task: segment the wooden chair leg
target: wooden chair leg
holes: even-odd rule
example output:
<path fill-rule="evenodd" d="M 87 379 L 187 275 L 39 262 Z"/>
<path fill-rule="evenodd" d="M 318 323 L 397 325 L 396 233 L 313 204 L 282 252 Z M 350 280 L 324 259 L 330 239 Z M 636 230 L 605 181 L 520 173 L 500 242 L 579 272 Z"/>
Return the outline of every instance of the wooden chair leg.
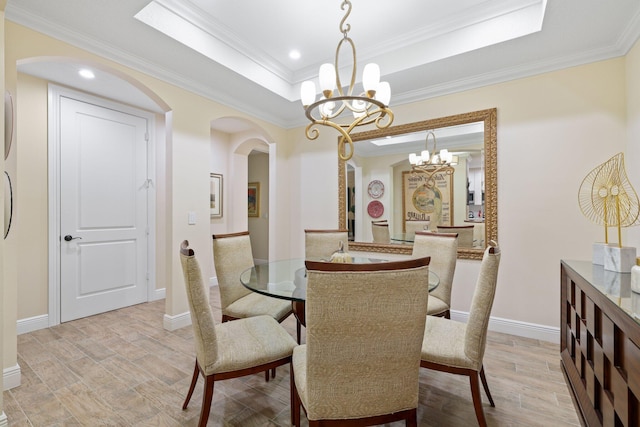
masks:
<path fill-rule="evenodd" d="M 295 380 L 293 368 L 293 364 L 291 364 L 290 373 L 290 379 L 291 401 L 291 423 L 293 427 L 300 427 L 300 407 L 301 403 L 297 389 L 295 384 Z"/>
<path fill-rule="evenodd" d="M 201 412 L 198 427 L 206 427 L 209 416 L 214 390 L 214 382 L 213 376 L 205 376 L 205 388 L 203 396 Z"/>
<path fill-rule="evenodd" d="M 416 427 L 418 426 L 417 421 L 417 409 L 413 409 L 408 416 L 408 417 L 405 421 L 405 423 L 406 427 Z"/>
<path fill-rule="evenodd" d="M 265 381 L 268 382 L 269 382 L 269 372 L 268 368 L 265 372 L 264 370 L 265 374 Z"/>
<path fill-rule="evenodd" d="M 292 427 L 296 427 L 294 413 L 295 398 L 294 394 L 294 390 L 295 386 L 294 379 L 293 367 L 291 363 L 290 368 L 290 420 Z"/>
<path fill-rule="evenodd" d="M 300 344 L 301 344 L 301 326 L 300 322 L 296 319 L 296 327 L 297 343 Z"/>
<path fill-rule="evenodd" d="M 182 408 L 184 410 L 186 410 L 195 388 L 197 381 L 199 377 L 199 367 L 196 359 L 194 371 L 192 378 L 191 384 L 187 395 Z"/>
<path fill-rule="evenodd" d="M 495 405 L 488 387 L 488 385 L 485 374 L 483 365 L 482 367 L 481 365 L 480 376 L 484 389 L 492 407 L 495 407 Z"/>
<path fill-rule="evenodd" d="M 487 425 L 482 405 L 482 401 L 480 393 L 478 373 L 472 370 L 469 374 L 472 396 L 475 411 L 478 423 L 480 427 L 486 427 Z"/>

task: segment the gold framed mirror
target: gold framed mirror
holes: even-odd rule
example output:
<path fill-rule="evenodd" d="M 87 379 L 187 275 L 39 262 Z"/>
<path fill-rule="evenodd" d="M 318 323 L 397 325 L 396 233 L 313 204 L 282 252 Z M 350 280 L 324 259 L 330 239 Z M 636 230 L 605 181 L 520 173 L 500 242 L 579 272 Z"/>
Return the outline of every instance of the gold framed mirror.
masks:
<path fill-rule="evenodd" d="M 444 225 L 465 225 L 472 223 L 476 225 L 474 242 L 470 247 L 458 247 L 458 259 L 481 259 L 486 245 L 492 240 L 497 240 L 497 109 L 493 108 L 394 126 L 381 130 L 375 130 L 351 134 L 356 147 L 354 157 L 346 162 L 338 160 L 339 229 L 350 229 L 349 250 L 357 251 L 403 254 L 412 254 L 411 238 L 393 238 L 407 231 L 407 202 L 404 176 L 410 176 L 411 166 L 408 159 L 411 152 L 435 148 L 426 135 L 428 130 L 438 134 L 438 148 L 447 148 L 460 163 L 456 166 L 451 183 L 451 199 L 446 209 L 450 211 Z M 391 243 L 375 243 L 370 235 L 371 221 L 387 219 L 392 230 Z M 373 182 L 374 193 L 368 189 Z"/>

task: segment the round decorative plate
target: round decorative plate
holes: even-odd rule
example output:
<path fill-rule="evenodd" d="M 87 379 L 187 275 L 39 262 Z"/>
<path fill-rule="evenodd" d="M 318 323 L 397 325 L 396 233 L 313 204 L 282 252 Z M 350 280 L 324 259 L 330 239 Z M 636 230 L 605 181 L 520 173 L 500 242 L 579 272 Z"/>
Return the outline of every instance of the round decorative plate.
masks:
<path fill-rule="evenodd" d="M 379 218 L 384 212 L 384 208 L 383 204 L 379 201 L 378 200 L 374 200 L 369 203 L 367 209 L 368 214 L 373 218 Z"/>
<path fill-rule="evenodd" d="M 369 183 L 368 188 L 368 193 L 372 198 L 377 199 L 381 197 L 384 193 L 384 185 L 381 181 L 377 180 L 374 180 Z"/>

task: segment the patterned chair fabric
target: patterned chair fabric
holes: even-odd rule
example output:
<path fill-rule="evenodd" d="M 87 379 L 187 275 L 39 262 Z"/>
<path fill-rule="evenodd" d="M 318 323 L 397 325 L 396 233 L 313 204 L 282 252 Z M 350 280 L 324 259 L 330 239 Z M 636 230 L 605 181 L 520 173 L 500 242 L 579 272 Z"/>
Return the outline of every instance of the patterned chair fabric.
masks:
<path fill-rule="evenodd" d="M 457 233 L 440 233 L 420 232 L 416 232 L 413 248 L 412 257 L 417 258 L 427 256 L 431 256 L 430 269 L 439 276 L 439 283 L 437 288 L 430 292 L 430 296 L 428 306 L 428 315 L 437 315 L 450 318 L 451 296 L 453 281 L 457 260 L 458 237 Z"/>
<path fill-rule="evenodd" d="M 189 248 L 188 240 L 181 244 L 180 256 L 192 322 L 196 355 L 196 362 L 190 388 L 183 406 L 186 410 L 200 374 L 205 378 L 204 392 L 199 424 L 200 427 L 206 426 L 209 415 L 215 381 L 243 376 L 264 371 L 272 370 L 276 367 L 290 362 L 293 349 L 296 345 L 295 341 L 273 317 L 264 315 L 219 324 L 215 324 L 208 298 L 208 289 L 203 282 L 199 265 L 193 250 Z"/>
<path fill-rule="evenodd" d="M 291 387 L 294 401 L 292 409 L 292 424 L 300 426 L 300 404 L 305 411 L 311 427 L 322 420 L 322 425 L 333 424 L 339 425 L 346 420 L 373 420 L 373 425 L 401 419 L 416 421 L 420 351 L 424 330 L 428 297 L 428 257 L 419 259 L 369 264 L 337 264 L 307 261 L 308 278 L 307 287 L 307 343 L 294 349 Z"/>
<path fill-rule="evenodd" d="M 485 350 L 488 325 L 495 294 L 497 282 L 497 277 L 501 254 L 497 245 L 493 244 L 485 249 L 467 323 L 458 322 L 440 317 L 428 316 L 422 348 L 421 367 L 462 375 L 469 376 L 475 412 L 480 426 L 487 426 L 486 422 L 479 387 L 479 377 L 491 405 L 495 406 L 488 387 L 483 367 L 483 358 Z"/>

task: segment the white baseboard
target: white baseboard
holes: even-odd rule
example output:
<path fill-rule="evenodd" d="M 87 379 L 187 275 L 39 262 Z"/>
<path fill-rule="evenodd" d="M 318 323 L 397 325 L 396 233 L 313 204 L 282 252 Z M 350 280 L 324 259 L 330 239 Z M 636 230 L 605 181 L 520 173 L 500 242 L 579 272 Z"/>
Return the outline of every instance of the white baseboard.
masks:
<path fill-rule="evenodd" d="M 156 289 L 153 294 L 152 299 L 152 301 L 155 301 L 165 299 L 166 295 L 166 288 L 161 288 L 163 289 Z"/>
<path fill-rule="evenodd" d="M 16 387 L 20 386 L 21 382 L 21 368 L 17 363 L 14 367 L 6 368 L 3 371 L 3 388 L 5 391 Z"/>
<path fill-rule="evenodd" d="M 3 411 L 1 414 L 0 412 L 0 427 L 4 427 L 8 426 L 8 420 L 6 415 Z"/>
<path fill-rule="evenodd" d="M 17 335 L 19 335 L 38 330 L 44 329 L 49 327 L 49 322 L 48 315 L 47 314 L 32 317 L 31 318 L 21 319 L 17 321 Z"/>
<path fill-rule="evenodd" d="M 527 338 L 538 339 L 544 341 L 556 343 L 560 344 L 560 328 L 506 319 L 494 317 L 490 317 L 488 329 L 491 331 L 509 334 Z M 451 319 L 466 323 L 470 313 L 459 311 L 451 310 Z"/>
<path fill-rule="evenodd" d="M 163 319 L 163 323 L 164 329 L 170 331 L 174 331 L 183 327 L 191 325 L 191 321 L 190 312 L 187 312 L 172 316 L 165 314 Z"/>

